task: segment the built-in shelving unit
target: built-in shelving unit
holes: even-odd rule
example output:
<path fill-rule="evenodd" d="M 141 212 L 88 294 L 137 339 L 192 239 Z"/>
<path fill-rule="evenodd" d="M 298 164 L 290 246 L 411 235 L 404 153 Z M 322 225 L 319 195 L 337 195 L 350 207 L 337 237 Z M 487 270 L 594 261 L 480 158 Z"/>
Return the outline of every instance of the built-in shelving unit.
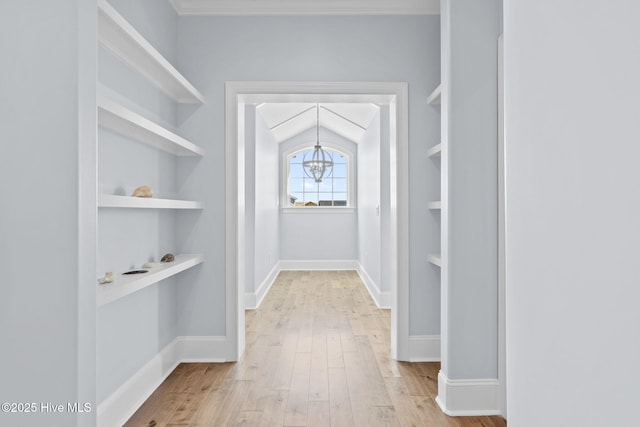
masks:
<path fill-rule="evenodd" d="M 201 156 L 205 153 L 202 148 L 181 137 L 157 124 L 133 112 L 114 101 L 101 95 L 98 99 L 98 119 L 99 125 L 110 130 L 128 137 L 134 140 L 145 143 L 159 149 L 178 156 Z"/>
<path fill-rule="evenodd" d="M 439 157 L 441 154 L 441 144 L 437 144 L 428 150 L 427 153 L 428 157 Z"/>
<path fill-rule="evenodd" d="M 203 256 L 198 254 L 193 255 L 177 255 L 174 261 L 162 266 L 146 269 L 148 273 L 128 275 L 117 274 L 114 282 L 106 284 L 98 285 L 97 296 L 97 305 L 101 306 L 117 300 L 142 289 L 197 265 L 203 262 Z"/>
<path fill-rule="evenodd" d="M 440 107 L 442 91 L 442 84 L 439 84 L 427 98 L 427 102 L 437 108 Z M 427 156 L 437 162 L 441 161 L 442 147 L 442 141 L 427 150 Z M 434 213 L 431 215 L 440 215 L 443 205 L 441 199 L 436 201 L 429 201 L 427 204 L 427 209 Z M 441 267 L 441 255 L 432 253 L 427 256 L 428 261 L 432 264 L 438 267 Z M 440 246 L 442 249 L 442 233 L 440 233 Z M 443 197 L 441 193 L 439 197 Z"/>
<path fill-rule="evenodd" d="M 428 96 L 427 101 L 429 104 L 436 105 L 440 104 L 441 98 L 441 85 L 440 85 Z"/>
<path fill-rule="evenodd" d="M 102 194 L 98 196 L 98 207 L 103 208 L 126 208 L 159 209 L 203 209 L 202 203 L 197 201 L 179 200 L 171 199 L 149 198 L 116 195 Z"/>
<path fill-rule="evenodd" d="M 110 50 L 128 65 L 138 72 L 177 102 L 188 104 L 199 104 L 204 102 L 204 98 L 200 92 L 181 74 L 131 25 L 105 0 L 98 0 L 98 41 Z"/>
<path fill-rule="evenodd" d="M 149 81 L 176 102 L 184 104 L 200 104 L 204 102 L 204 98 L 198 90 L 128 22 L 105 0 L 98 0 L 98 41 L 118 58 Z M 114 99 L 119 99 L 118 95 L 110 96 L 99 94 L 97 101 L 98 122 L 101 127 L 122 135 L 133 142 L 139 142 L 178 157 L 200 157 L 205 154 L 202 148 L 153 121 L 133 111 Z M 115 282 L 107 284 L 97 284 L 97 305 L 102 306 L 166 279 L 203 262 L 203 257 L 200 253 L 193 255 L 177 255 L 174 262 L 148 269 L 147 273 L 132 275 L 116 274 Z M 101 211 L 111 209 L 136 209 L 147 210 L 160 209 L 193 210 L 203 209 L 203 205 L 200 201 L 137 197 L 109 194 L 99 194 L 97 198 L 97 206 Z M 104 216 L 99 216 L 98 227 L 101 228 L 101 221 L 112 221 L 114 216 L 104 211 Z M 149 241 L 140 244 L 153 246 L 157 236 L 149 236 Z M 110 261 L 104 264 L 114 265 Z M 123 175 L 130 171 L 124 170 Z"/>
<path fill-rule="evenodd" d="M 441 255 L 439 254 L 429 254 L 427 258 L 430 263 L 439 267 L 441 266 Z"/>

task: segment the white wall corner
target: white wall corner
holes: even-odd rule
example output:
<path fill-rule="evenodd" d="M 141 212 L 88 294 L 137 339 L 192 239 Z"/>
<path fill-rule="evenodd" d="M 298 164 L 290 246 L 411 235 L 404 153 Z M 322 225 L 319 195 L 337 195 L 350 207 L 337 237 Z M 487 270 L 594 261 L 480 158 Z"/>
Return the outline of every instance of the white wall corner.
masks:
<path fill-rule="evenodd" d="M 381 292 L 379 287 L 367 272 L 363 265 L 359 262 L 357 262 L 357 268 L 356 270 L 367 289 L 372 298 L 378 307 L 382 309 L 391 309 L 391 292 Z"/>
<path fill-rule="evenodd" d="M 98 405 L 97 416 L 97 427 L 110 427 L 124 424 L 171 373 L 181 363 L 206 362 L 225 362 L 226 338 L 222 336 L 182 336 L 176 338 L 148 362 L 107 398 Z"/>
<path fill-rule="evenodd" d="M 358 270 L 358 260 L 280 260 L 280 270 L 305 270 L 309 271 L 332 270 Z"/>
<path fill-rule="evenodd" d="M 107 398 L 97 406 L 97 426 L 109 427 L 124 424 L 177 366 L 180 360 L 180 348 L 178 338 L 176 338 L 148 362 Z"/>
<path fill-rule="evenodd" d="M 444 413 L 450 416 L 478 416 L 501 415 L 500 408 L 499 394 L 500 390 L 498 379 L 484 379 L 456 380 L 448 379 L 441 370 L 438 375 L 438 395 L 436 398 L 436 402 Z"/>
<path fill-rule="evenodd" d="M 270 290 L 281 270 L 280 262 L 277 262 L 267 276 L 261 283 L 255 293 L 245 292 L 245 309 L 257 309 L 260 305 L 268 292 Z"/>
<path fill-rule="evenodd" d="M 413 362 L 437 362 L 441 361 L 441 344 L 440 335 L 413 335 L 409 337 L 409 356 L 408 361 Z"/>

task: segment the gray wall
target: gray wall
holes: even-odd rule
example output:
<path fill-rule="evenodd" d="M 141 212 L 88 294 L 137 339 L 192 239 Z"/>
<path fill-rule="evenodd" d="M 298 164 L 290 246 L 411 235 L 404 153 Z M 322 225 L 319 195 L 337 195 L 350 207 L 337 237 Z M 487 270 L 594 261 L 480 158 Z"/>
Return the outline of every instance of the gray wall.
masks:
<path fill-rule="evenodd" d="M 632 427 L 638 424 L 637 403 L 640 399 L 640 346 L 638 338 L 640 289 L 638 285 L 638 249 L 640 245 L 640 203 L 638 159 L 640 155 L 638 109 L 640 62 L 638 58 L 640 3 L 618 0 L 603 2 L 592 0 L 580 2 L 578 12 L 574 1 L 563 0 L 552 3 L 523 1 L 505 1 L 505 65 L 507 256 L 507 367 L 509 424 L 517 427 L 606 426 Z"/>
<path fill-rule="evenodd" d="M 358 260 L 364 269 L 380 290 L 381 284 L 381 266 L 383 262 L 381 258 L 381 219 L 380 215 L 381 191 L 380 112 L 377 112 L 366 132 L 357 146 L 358 152 L 358 164 L 357 175 L 358 197 L 357 202 L 358 206 L 357 215 L 358 243 Z"/>
<path fill-rule="evenodd" d="M 112 393 L 177 336 L 176 284 L 179 278 L 173 277 L 121 299 L 99 308 L 97 312 L 97 401 L 101 402 Z M 96 277 L 102 277 L 106 271 L 120 272 L 139 267 L 146 261 L 158 260 L 167 252 L 178 253 L 183 252 L 177 244 L 175 222 L 180 214 L 170 210 L 98 209 L 98 220 Z M 98 193 L 129 195 L 139 185 L 151 185 L 156 198 L 181 198 L 180 189 L 176 179 L 177 157 L 106 130 L 98 128 Z M 144 78 L 124 64 L 108 50 L 100 47 L 98 51 L 98 78 L 101 92 L 107 94 L 134 111 L 171 129 L 175 129 L 176 111 L 175 103 Z M 175 58 L 177 15 L 167 2 L 154 0 L 131 2 L 121 0 L 110 2 L 127 20 L 169 60 Z"/>
<path fill-rule="evenodd" d="M 380 107 L 380 149 L 382 154 L 380 168 L 380 198 L 381 202 L 380 206 L 381 228 L 380 252 L 381 260 L 389 260 L 391 255 L 390 242 L 391 235 L 390 214 L 390 193 L 391 189 L 390 174 L 390 162 L 384 160 L 384 154 L 390 152 L 390 111 L 389 106 L 385 105 Z M 439 324 L 439 292 L 430 292 L 431 303 L 424 302 L 424 306 L 425 310 L 434 312 L 432 317 L 426 319 L 423 323 L 428 325 Z M 389 262 L 381 262 L 380 271 L 380 292 L 391 292 L 391 275 Z M 431 236 L 437 231 L 437 227 L 427 225 L 428 229 L 432 231 Z M 434 179 L 430 182 L 437 183 L 437 179 Z M 437 239 L 437 237 L 431 237 L 431 240 Z M 439 291 L 439 285 L 435 288 Z"/>
<path fill-rule="evenodd" d="M 358 218 L 355 210 L 345 211 L 336 210 L 322 212 L 307 210 L 288 209 L 281 211 L 280 218 L 281 227 L 279 237 L 281 260 L 287 261 L 344 260 L 352 261 L 358 259 Z M 326 129 L 321 129 L 321 139 L 325 148 L 337 149 L 351 156 L 350 166 L 353 177 L 357 176 L 358 166 L 357 148 L 355 143 L 337 134 Z M 317 138 L 316 129 L 312 128 L 281 143 L 279 149 L 281 162 L 289 153 L 314 145 Z M 351 197 L 353 203 L 358 204 L 359 195 L 354 187 Z M 282 202 L 287 204 L 287 199 Z M 282 175 L 278 174 L 282 180 Z"/>
<path fill-rule="evenodd" d="M 206 96 L 208 102 L 197 110 L 181 106 L 179 121 L 184 134 L 202 142 L 209 153 L 193 172 L 178 169 L 187 192 L 205 192 L 206 216 L 200 217 L 193 232 L 183 240 L 194 251 L 204 251 L 207 262 L 198 273 L 188 272 L 179 292 L 180 318 L 180 334 L 197 335 L 223 335 L 225 322 L 224 293 L 224 164 L 224 82 L 228 80 L 285 81 L 408 81 L 410 89 L 409 128 L 410 182 L 417 184 L 410 187 L 410 224 L 411 234 L 410 285 L 412 297 L 424 302 L 420 310 L 411 310 L 411 328 L 412 334 L 439 334 L 439 298 L 429 295 L 438 288 L 435 276 L 428 276 L 426 259 L 427 241 L 437 236 L 437 228 L 428 225 L 425 211 L 427 198 L 424 187 L 438 184 L 428 180 L 429 163 L 425 153 L 427 147 L 435 144 L 438 138 L 438 116 L 426 103 L 426 96 L 439 82 L 439 18 L 435 16 L 407 17 L 183 17 L 179 20 L 178 43 L 178 66 Z"/>
<path fill-rule="evenodd" d="M 257 160 L 253 169 L 255 185 L 255 217 L 254 221 L 255 227 L 255 246 L 254 250 L 255 258 L 255 271 L 253 276 L 256 289 L 263 282 L 280 259 L 280 237 L 279 184 L 279 177 L 280 173 L 279 164 L 280 157 L 279 152 L 279 145 L 261 115 L 256 115 L 255 126 L 256 141 L 255 148 L 255 156 Z M 251 168 L 247 165 L 246 173 L 250 176 Z M 250 156 L 247 148 L 247 159 Z M 251 198 L 250 193 L 247 198 Z"/>
<path fill-rule="evenodd" d="M 95 232 L 95 204 L 93 189 L 95 185 L 95 108 L 96 4 L 65 0 L 61 1 L 2 2 L 0 6 L 0 50 L 4 56 L 0 89 L 0 138 L 2 149 L 0 157 L 0 200 L 0 265 L 2 272 L 2 297 L 0 301 L 0 336 L 2 340 L 0 355 L 0 402 L 90 402 L 95 406 Z M 39 411 L 34 414 L 0 414 L 0 424 L 20 426 L 89 426 L 95 424 L 95 411 L 89 414 L 46 414 Z"/>
<path fill-rule="evenodd" d="M 451 379 L 497 378 L 498 325 L 497 320 L 498 291 L 497 280 L 497 47 L 499 29 L 499 0 L 452 0 L 442 9 L 443 31 L 443 50 L 446 54 L 443 63 L 443 79 L 445 91 L 442 107 L 447 128 L 444 133 L 445 149 L 442 159 L 448 186 L 444 200 L 449 200 L 441 215 L 447 215 L 443 231 L 443 239 L 447 239 L 448 247 L 443 290 L 446 294 L 447 305 L 443 343 L 446 347 L 443 371 Z"/>

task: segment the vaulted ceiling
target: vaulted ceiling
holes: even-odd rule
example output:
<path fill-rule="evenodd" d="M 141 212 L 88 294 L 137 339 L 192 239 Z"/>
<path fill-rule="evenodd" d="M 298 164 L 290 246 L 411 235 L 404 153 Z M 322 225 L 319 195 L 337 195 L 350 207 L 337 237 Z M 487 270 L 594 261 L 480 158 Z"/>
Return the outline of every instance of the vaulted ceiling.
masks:
<path fill-rule="evenodd" d="M 440 13 L 440 0 L 168 0 L 179 15 L 227 16 L 260 15 L 394 15 L 428 15 Z M 264 119 L 278 141 L 282 142 L 315 127 L 318 122 L 321 129 L 327 129 L 356 143 L 360 141 L 379 107 L 371 103 L 321 103 L 319 109 L 312 103 L 280 102 L 272 102 L 259 105 L 256 110 Z M 318 121 L 317 114 L 318 109 L 320 113 Z"/>
<path fill-rule="evenodd" d="M 327 129 L 343 137 L 356 143 L 360 141 L 379 109 L 377 105 L 370 103 L 286 103 L 265 103 L 258 105 L 256 109 L 274 135 L 278 142 L 282 142 L 319 125 L 320 129 Z"/>

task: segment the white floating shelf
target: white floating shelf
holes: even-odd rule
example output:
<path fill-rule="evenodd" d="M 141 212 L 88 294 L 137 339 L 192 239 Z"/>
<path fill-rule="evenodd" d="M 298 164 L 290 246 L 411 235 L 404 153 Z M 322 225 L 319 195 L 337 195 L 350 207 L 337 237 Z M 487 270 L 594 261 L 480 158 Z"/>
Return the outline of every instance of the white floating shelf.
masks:
<path fill-rule="evenodd" d="M 97 295 L 97 305 L 100 306 L 107 304 L 172 276 L 203 262 L 203 256 L 198 254 L 196 255 L 177 255 L 174 261 L 163 266 L 145 269 L 148 273 L 132 275 L 125 275 L 117 274 L 114 282 L 107 284 L 98 284 Z"/>
<path fill-rule="evenodd" d="M 428 257 L 428 261 L 433 264 L 439 267 L 441 266 L 441 258 L 440 254 L 429 254 Z"/>
<path fill-rule="evenodd" d="M 441 154 L 442 149 L 441 144 L 437 144 L 428 150 L 427 153 L 428 157 L 439 157 Z"/>
<path fill-rule="evenodd" d="M 136 208 L 159 209 L 202 209 L 203 207 L 201 202 L 194 201 L 150 198 L 149 198 L 103 194 L 99 194 L 98 197 L 98 207 L 103 208 Z"/>
<path fill-rule="evenodd" d="M 98 121 L 101 126 L 140 142 L 145 143 L 159 149 L 178 156 L 200 156 L 204 155 L 204 150 L 200 147 L 153 122 L 131 111 L 114 101 L 102 96 L 98 98 Z"/>
<path fill-rule="evenodd" d="M 427 101 L 430 104 L 435 105 L 439 105 L 441 101 L 441 85 L 437 85 L 439 86 L 428 96 Z"/>
<path fill-rule="evenodd" d="M 432 202 L 428 202 L 427 205 L 428 209 L 433 210 L 437 210 L 441 209 L 442 205 L 442 202 L 440 201 L 430 201 Z"/>
<path fill-rule="evenodd" d="M 126 63 L 179 103 L 192 104 L 204 103 L 204 97 L 160 53 L 105 0 L 98 0 L 98 40 Z"/>

